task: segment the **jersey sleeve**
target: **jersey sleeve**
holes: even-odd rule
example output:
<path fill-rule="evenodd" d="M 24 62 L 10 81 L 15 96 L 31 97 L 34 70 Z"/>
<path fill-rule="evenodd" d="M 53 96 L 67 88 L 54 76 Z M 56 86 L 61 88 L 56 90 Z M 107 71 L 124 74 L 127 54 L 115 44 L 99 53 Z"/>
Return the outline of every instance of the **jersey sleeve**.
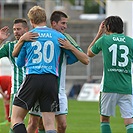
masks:
<path fill-rule="evenodd" d="M 99 38 L 91 48 L 91 52 L 94 54 L 98 54 L 102 49 L 103 41 L 103 37 L 102 37 L 100 38 Z"/>
<path fill-rule="evenodd" d="M 5 57 L 9 57 L 9 43 L 11 42 L 6 42 L 5 45 L 4 43 L 0 49 L 0 58 Z"/>
<path fill-rule="evenodd" d="M 81 52 L 83 52 L 83 51 L 73 38 L 68 34 L 66 33 L 64 33 L 64 35 L 66 38 L 70 43 L 72 45 L 78 50 Z M 72 64 L 78 62 L 78 60 L 76 56 L 69 50 L 70 52 L 67 57 L 68 57 L 67 60 L 67 64 Z"/>
<path fill-rule="evenodd" d="M 83 52 L 83 51 L 73 38 L 68 34 L 66 33 L 64 33 L 65 36 L 68 41 L 76 48 L 80 51 Z"/>
<path fill-rule="evenodd" d="M 25 65 L 26 53 L 25 42 L 21 49 L 17 59 L 17 66 L 19 67 L 23 67 Z"/>
<path fill-rule="evenodd" d="M 63 49 L 64 53 L 65 52 L 67 59 L 67 64 L 72 64 L 78 61 L 77 57 L 69 50 Z"/>

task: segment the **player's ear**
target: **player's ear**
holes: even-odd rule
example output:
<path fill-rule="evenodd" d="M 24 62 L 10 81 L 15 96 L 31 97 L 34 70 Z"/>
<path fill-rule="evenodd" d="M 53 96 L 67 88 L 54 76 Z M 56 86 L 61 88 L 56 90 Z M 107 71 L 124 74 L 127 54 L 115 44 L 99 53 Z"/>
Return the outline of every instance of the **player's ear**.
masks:
<path fill-rule="evenodd" d="M 51 22 L 52 26 L 55 26 L 57 24 L 55 23 L 57 22 L 53 21 Z"/>

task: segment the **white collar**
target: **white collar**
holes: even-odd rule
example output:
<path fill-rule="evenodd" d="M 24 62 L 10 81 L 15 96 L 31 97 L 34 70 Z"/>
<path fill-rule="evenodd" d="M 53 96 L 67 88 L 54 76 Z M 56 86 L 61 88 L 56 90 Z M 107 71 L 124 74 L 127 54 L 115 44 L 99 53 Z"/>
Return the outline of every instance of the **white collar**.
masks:
<path fill-rule="evenodd" d="M 34 27 L 37 28 L 46 28 L 48 26 L 36 26 L 38 27 Z"/>

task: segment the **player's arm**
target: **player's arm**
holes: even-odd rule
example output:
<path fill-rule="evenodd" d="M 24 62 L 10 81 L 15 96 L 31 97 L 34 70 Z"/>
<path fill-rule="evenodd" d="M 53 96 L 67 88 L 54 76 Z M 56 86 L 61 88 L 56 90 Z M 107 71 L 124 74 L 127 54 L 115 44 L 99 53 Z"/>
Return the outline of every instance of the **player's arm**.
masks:
<path fill-rule="evenodd" d="M 79 61 L 78 60 L 76 56 L 69 50 L 65 49 L 62 48 L 66 55 L 67 59 L 67 64 L 69 64 L 70 65 L 75 63 Z"/>
<path fill-rule="evenodd" d="M 65 52 L 67 59 L 67 64 L 70 64 L 68 65 L 78 62 L 78 60 L 76 56 L 69 50 L 64 48 L 60 48 L 63 49 L 61 50 Z M 60 46 L 61 46 L 61 45 L 60 44 Z"/>
<path fill-rule="evenodd" d="M 96 36 L 89 46 L 87 50 L 87 55 L 90 57 L 94 57 L 95 55 L 91 50 L 91 48 L 95 43 L 101 36 L 104 32 L 105 28 L 104 30 L 105 27 L 104 26 L 104 21 L 100 24 L 98 32 Z"/>
<path fill-rule="evenodd" d="M 19 55 L 18 53 L 17 64 L 18 67 L 22 67 L 25 66 L 26 60 L 26 52 L 25 43 L 20 50 Z"/>
<path fill-rule="evenodd" d="M 15 46 L 13 51 L 12 54 L 14 57 L 17 57 L 19 53 L 21 48 L 23 45 L 24 41 L 35 41 L 34 38 L 38 37 L 38 34 L 37 33 L 27 32 L 25 34 L 21 36 L 18 42 Z"/>
<path fill-rule="evenodd" d="M 9 32 L 9 27 L 8 26 L 4 26 L 4 27 L 0 29 L 0 44 L 9 37 L 10 33 Z"/>
<path fill-rule="evenodd" d="M 64 48 L 71 51 L 77 58 L 79 61 L 86 65 L 88 65 L 89 61 L 88 56 L 84 53 L 80 51 L 72 45 L 71 45 L 69 41 L 65 39 L 61 39 L 61 38 L 57 41 L 60 41 L 58 42 L 62 44 L 60 47 Z"/>

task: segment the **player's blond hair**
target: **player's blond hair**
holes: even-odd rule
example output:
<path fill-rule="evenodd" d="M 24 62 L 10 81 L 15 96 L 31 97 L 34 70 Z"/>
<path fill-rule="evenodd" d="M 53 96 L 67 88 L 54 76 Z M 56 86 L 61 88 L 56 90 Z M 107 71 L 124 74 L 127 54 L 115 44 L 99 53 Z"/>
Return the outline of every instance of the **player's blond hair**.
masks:
<path fill-rule="evenodd" d="M 34 24 L 39 24 L 43 22 L 46 22 L 46 16 L 45 9 L 39 6 L 33 6 L 29 11 L 27 15 L 29 16 L 27 17 L 31 20 L 30 21 L 34 22 Z"/>

